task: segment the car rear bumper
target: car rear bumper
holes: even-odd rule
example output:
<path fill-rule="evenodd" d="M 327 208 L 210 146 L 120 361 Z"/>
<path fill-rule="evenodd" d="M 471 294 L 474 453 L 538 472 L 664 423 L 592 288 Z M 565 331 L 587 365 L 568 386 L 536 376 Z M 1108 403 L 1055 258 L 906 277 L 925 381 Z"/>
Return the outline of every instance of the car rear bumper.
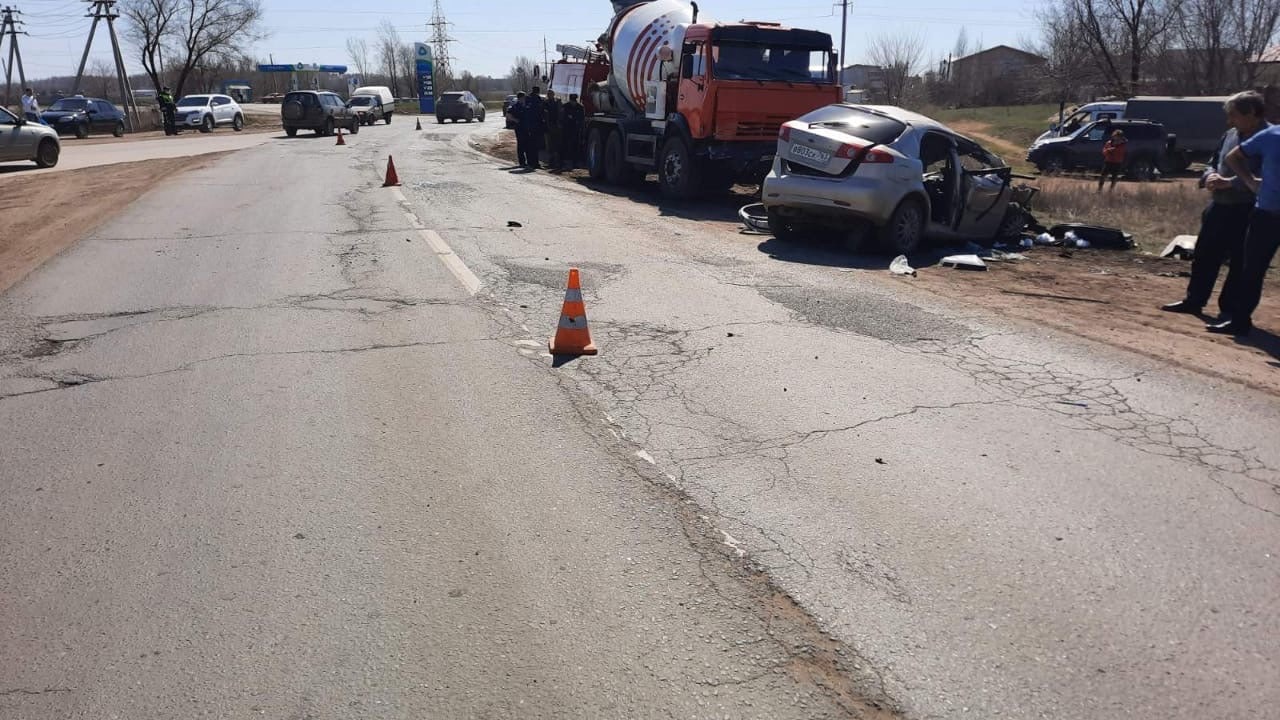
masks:
<path fill-rule="evenodd" d="M 762 191 L 762 202 L 768 208 L 789 216 L 810 218 L 815 221 L 861 218 L 878 225 L 886 224 L 907 189 L 883 177 L 863 178 L 856 177 L 832 178 L 787 173 L 782 169 L 783 161 L 776 159 L 773 167 L 764 180 Z"/>

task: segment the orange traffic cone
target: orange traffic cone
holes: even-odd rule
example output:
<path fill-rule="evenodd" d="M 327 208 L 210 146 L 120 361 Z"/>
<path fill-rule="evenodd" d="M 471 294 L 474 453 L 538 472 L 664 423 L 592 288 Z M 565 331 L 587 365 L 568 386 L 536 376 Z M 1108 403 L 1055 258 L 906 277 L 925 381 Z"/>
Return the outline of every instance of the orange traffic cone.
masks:
<path fill-rule="evenodd" d="M 342 146 L 346 145 L 342 132 L 342 128 L 340 126 L 337 130 L 337 139 L 335 145 Z"/>
<path fill-rule="evenodd" d="M 422 127 L 420 117 L 416 120 L 416 124 L 415 129 L 417 131 L 421 131 Z"/>
<path fill-rule="evenodd" d="M 400 184 L 395 168 L 393 158 L 389 155 L 385 179 L 383 187 L 399 186 Z"/>
<path fill-rule="evenodd" d="M 591 340 L 580 284 L 579 272 L 578 268 L 571 268 L 569 272 L 568 283 L 560 320 L 555 334 L 549 343 L 550 352 L 554 355 L 576 356 L 585 355 L 596 355 L 598 350 Z"/>

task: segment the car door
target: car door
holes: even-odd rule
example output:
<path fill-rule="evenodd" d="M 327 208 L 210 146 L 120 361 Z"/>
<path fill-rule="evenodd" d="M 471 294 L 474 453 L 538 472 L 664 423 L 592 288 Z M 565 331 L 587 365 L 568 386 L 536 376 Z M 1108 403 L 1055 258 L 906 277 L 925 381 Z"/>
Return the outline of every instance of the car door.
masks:
<path fill-rule="evenodd" d="M 973 141 L 958 137 L 956 143 L 960 169 L 960 182 L 962 201 L 962 211 L 957 215 L 955 229 L 962 236 L 976 238 L 990 238 L 995 234 L 1006 213 L 1010 195 L 1011 170 L 1005 163 Z"/>
<path fill-rule="evenodd" d="M 1076 137 L 1071 144 L 1071 161 L 1072 166 L 1094 170 L 1100 170 L 1103 164 L 1102 148 L 1111 130 L 1111 125 L 1109 121 L 1102 121 L 1090 125 Z"/>
<path fill-rule="evenodd" d="M 26 160 L 34 156 L 34 150 L 32 134 L 23 132 L 23 127 L 19 125 L 17 117 L 5 109 L 0 108 L 0 161 Z"/>
<path fill-rule="evenodd" d="M 93 123 L 94 129 L 103 132 L 110 132 L 114 131 L 117 120 L 117 112 L 115 108 L 111 103 L 101 100 L 96 100 L 91 103 L 97 112 L 93 117 Z"/>

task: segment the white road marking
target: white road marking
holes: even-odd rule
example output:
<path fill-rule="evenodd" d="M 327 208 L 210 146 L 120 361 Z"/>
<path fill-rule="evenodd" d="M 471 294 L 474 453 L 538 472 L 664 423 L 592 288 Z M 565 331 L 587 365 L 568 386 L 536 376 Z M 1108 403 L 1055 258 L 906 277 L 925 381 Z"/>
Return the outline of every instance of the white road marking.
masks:
<path fill-rule="evenodd" d="M 428 244 L 441 262 L 455 277 L 471 295 L 476 294 L 482 285 L 481 281 L 454 252 L 444 239 L 434 231 L 427 228 L 417 217 L 414 213 L 406 209 L 404 213 L 410 224 Z M 399 187 L 393 187 L 393 194 L 405 209 L 410 204 Z"/>

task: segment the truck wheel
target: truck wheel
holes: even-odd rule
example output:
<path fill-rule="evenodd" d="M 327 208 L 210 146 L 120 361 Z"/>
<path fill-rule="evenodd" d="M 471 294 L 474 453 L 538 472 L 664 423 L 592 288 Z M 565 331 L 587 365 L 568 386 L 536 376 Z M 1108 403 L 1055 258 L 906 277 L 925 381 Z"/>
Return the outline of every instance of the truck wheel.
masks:
<path fill-rule="evenodd" d="M 658 170 L 660 188 L 664 196 L 671 200 L 695 199 L 703 189 L 700 183 L 701 171 L 682 137 L 676 136 L 668 139 L 662 147 Z"/>
<path fill-rule="evenodd" d="M 602 180 L 605 176 L 605 144 L 603 132 L 598 128 L 594 128 L 589 132 L 587 148 L 587 167 L 589 177 L 594 180 Z"/>
<path fill-rule="evenodd" d="M 626 161 L 623 146 L 622 132 L 620 130 L 610 133 L 605 145 L 604 162 L 605 175 L 608 182 L 615 185 L 626 185 L 635 181 L 636 173 Z"/>
<path fill-rule="evenodd" d="M 35 159 L 37 166 L 41 168 L 47 168 L 54 167 L 58 162 L 60 151 L 58 143 L 50 138 L 46 138 L 40 142 Z"/>
<path fill-rule="evenodd" d="M 886 224 L 878 230 L 880 243 L 886 249 L 897 254 L 910 254 L 916 250 L 923 239 L 925 223 L 925 215 L 924 206 L 918 198 L 908 197 L 899 204 Z"/>

